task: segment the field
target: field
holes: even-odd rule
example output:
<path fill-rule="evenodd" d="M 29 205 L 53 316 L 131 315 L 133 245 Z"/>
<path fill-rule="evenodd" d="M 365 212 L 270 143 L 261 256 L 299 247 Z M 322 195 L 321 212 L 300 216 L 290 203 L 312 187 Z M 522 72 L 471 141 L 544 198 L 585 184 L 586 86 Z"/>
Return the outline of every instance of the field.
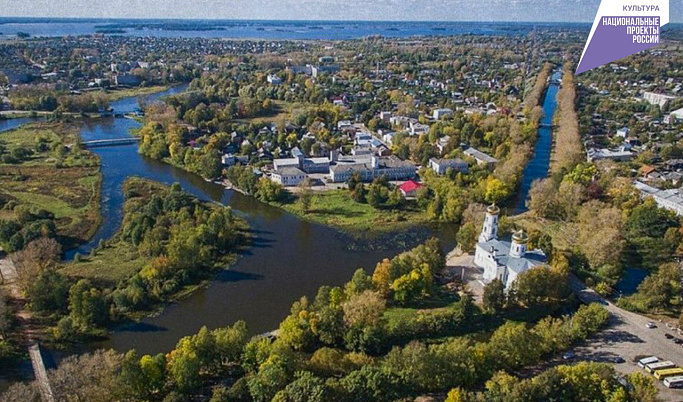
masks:
<path fill-rule="evenodd" d="M 376 233 L 389 232 L 425 224 L 429 221 L 426 213 L 415 209 L 404 208 L 398 212 L 386 209 L 377 209 L 367 204 L 354 202 L 347 190 L 333 190 L 328 192 L 317 193 L 313 196 L 309 213 L 304 213 L 299 202 L 281 205 L 285 210 L 307 220 L 339 228 L 352 233 L 372 232 Z"/>
<path fill-rule="evenodd" d="M 111 245 L 81 258 L 80 262 L 76 262 L 65 264 L 62 272 L 72 277 L 87 278 L 104 284 L 110 286 L 115 286 L 117 282 L 127 279 L 136 274 L 149 261 L 149 257 L 141 256 L 136 249 L 130 245 L 123 242 L 116 242 Z"/>
<path fill-rule="evenodd" d="M 66 248 L 84 242 L 93 235 L 100 222 L 99 208 L 101 177 L 98 158 L 89 152 L 75 149 L 59 157 L 54 149 L 74 142 L 78 135 L 77 129 L 73 126 L 54 123 L 45 123 L 26 126 L 16 130 L 0 133 L 0 143 L 9 152 L 19 147 L 34 149 L 41 138 L 45 140 L 49 149 L 43 152 L 37 152 L 19 163 L 0 163 L 0 199 L 3 205 L 10 202 L 36 209 L 43 209 L 54 214 L 60 243 Z M 0 212 L 0 219 L 12 219 L 16 217 L 15 210 L 4 208 Z"/>
<path fill-rule="evenodd" d="M 166 86 L 163 86 L 159 86 L 141 87 L 135 88 L 123 89 L 111 90 L 107 90 L 106 93 L 110 101 L 116 101 L 124 98 L 131 97 L 145 96 L 165 91 L 170 87 Z"/>

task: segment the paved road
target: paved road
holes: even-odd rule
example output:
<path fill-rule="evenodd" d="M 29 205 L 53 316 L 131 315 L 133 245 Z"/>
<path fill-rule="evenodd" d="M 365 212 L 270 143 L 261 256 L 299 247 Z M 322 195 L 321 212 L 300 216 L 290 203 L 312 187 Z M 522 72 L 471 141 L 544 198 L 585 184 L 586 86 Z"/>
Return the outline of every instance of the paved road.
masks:
<path fill-rule="evenodd" d="M 649 329 L 645 325 L 652 320 L 647 317 L 624 310 L 605 300 L 592 290 L 587 288 L 579 279 L 572 275 L 570 279 L 570 286 L 582 301 L 587 303 L 596 302 L 601 303 L 605 309 L 610 312 L 609 327 L 591 338 L 586 344 L 575 348 L 576 359 L 611 362 L 618 356 L 622 357 L 626 362 L 614 365 L 617 370 L 626 374 L 636 371 L 642 371 L 634 363 L 637 359 L 647 356 L 656 356 L 662 359 L 670 360 L 683 367 L 683 346 L 676 344 L 664 337 L 666 332 L 678 337 L 675 331 L 669 329 L 662 323 L 656 322 L 657 328 Z M 683 390 L 672 390 L 665 387 L 657 380 L 661 398 L 667 401 L 683 401 Z"/>

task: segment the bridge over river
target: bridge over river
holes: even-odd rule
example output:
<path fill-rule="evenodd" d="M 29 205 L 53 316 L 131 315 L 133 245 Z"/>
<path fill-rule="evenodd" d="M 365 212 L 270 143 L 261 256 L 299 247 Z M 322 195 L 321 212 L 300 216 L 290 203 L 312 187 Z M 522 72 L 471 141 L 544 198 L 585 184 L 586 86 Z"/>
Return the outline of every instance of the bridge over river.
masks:
<path fill-rule="evenodd" d="M 112 139 L 94 140 L 90 141 L 85 141 L 81 143 L 84 147 L 88 148 L 111 147 L 109 146 L 127 145 L 137 143 L 141 140 L 137 137 L 128 137 L 124 138 Z"/>

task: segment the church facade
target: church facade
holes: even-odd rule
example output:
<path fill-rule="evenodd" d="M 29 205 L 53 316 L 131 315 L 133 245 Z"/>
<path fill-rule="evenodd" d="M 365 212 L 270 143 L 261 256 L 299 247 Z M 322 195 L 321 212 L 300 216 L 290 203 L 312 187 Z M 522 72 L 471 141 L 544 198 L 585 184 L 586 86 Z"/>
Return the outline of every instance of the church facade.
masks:
<path fill-rule="evenodd" d="M 475 265 L 484 269 L 483 280 L 488 283 L 498 278 L 507 290 L 520 274 L 534 267 L 547 265 L 547 258 L 541 250 L 527 250 L 528 236 L 521 230 L 513 234 L 511 241 L 498 240 L 498 227 L 500 210 L 495 204 L 488 207 L 482 230 L 477 242 L 474 261 Z"/>

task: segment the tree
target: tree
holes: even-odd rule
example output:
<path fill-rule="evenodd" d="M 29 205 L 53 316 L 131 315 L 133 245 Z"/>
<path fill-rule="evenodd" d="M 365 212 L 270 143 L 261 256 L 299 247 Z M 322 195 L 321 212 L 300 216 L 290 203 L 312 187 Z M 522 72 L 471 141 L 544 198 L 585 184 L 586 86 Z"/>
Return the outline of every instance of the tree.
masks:
<path fill-rule="evenodd" d="M 473 252 L 476 246 L 478 233 L 477 229 L 472 222 L 468 222 L 461 225 L 456 235 L 456 239 L 461 251 L 466 252 Z"/>
<path fill-rule="evenodd" d="M 331 400 L 330 392 L 327 388 L 323 379 L 315 376 L 307 371 L 295 373 L 296 379 L 285 387 L 285 389 L 277 393 L 273 400 L 279 402 L 325 402 Z"/>
<path fill-rule="evenodd" d="M 488 283 L 484 288 L 483 298 L 483 302 L 484 308 L 488 311 L 495 313 L 500 311 L 503 307 L 505 302 L 505 298 L 504 287 L 502 283 L 499 279 L 495 279 Z"/>
<path fill-rule="evenodd" d="M 265 202 L 275 202 L 282 201 L 285 195 L 284 187 L 280 184 L 266 178 L 262 178 L 257 182 L 256 189 L 256 197 L 260 199 Z"/>
<path fill-rule="evenodd" d="M 302 211 L 306 214 L 310 211 L 310 208 L 312 200 L 312 196 L 313 196 L 311 188 L 311 183 L 309 178 L 305 178 L 300 184 L 299 199 L 301 206 Z"/>
<path fill-rule="evenodd" d="M 372 279 L 363 269 L 359 268 L 359 269 L 355 271 L 350 281 L 346 284 L 345 289 L 345 294 L 350 297 L 350 296 L 359 294 L 369 290 L 373 290 L 373 283 Z"/>
<path fill-rule="evenodd" d="M 286 387 L 290 379 L 290 375 L 287 371 L 283 360 L 275 355 L 261 365 L 256 375 L 248 379 L 248 385 L 251 396 L 255 402 L 267 402 L 272 400 L 278 392 Z"/>
<path fill-rule="evenodd" d="M 122 355 L 110 350 L 99 350 L 90 354 L 86 354 L 70 356 L 61 361 L 57 369 L 50 371 L 49 376 L 50 384 L 56 400 L 63 401 L 71 400 L 112 402 L 121 400 L 122 388 L 127 386 L 119 381 L 117 374 L 122 362 Z"/>
<path fill-rule="evenodd" d="M 528 307 L 536 306 L 545 302 L 561 300 L 566 294 L 568 283 L 568 278 L 564 273 L 555 271 L 545 266 L 540 266 L 528 270 L 520 274 L 512 285 L 512 291 L 517 301 Z"/>
<path fill-rule="evenodd" d="M 595 269 L 606 264 L 617 266 L 621 265 L 621 258 L 626 246 L 625 240 L 623 236 L 625 225 L 623 214 L 617 209 L 606 205 L 596 200 L 592 200 L 586 203 L 580 208 L 577 219 L 579 224 L 579 248 L 586 257 L 591 266 Z"/>
<path fill-rule="evenodd" d="M 349 300 L 343 303 L 344 319 L 345 323 L 349 326 L 359 325 L 362 326 L 378 326 L 383 313 L 386 307 L 386 302 L 378 293 L 371 290 L 366 290 L 364 292 L 350 296 Z"/>
<path fill-rule="evenodd" d="M 66 312 L 68 305 L 68 297 L 70 284 L 67 277 L 53 268 L 49 268 L 39 272 L 27 286 L 25 290 L 27 295 L 31 301 L 31 308 L 36 311 L 45 312 Z"/>
<path fill-rule="evenodd" d="M 387 187 L 378 183 L 374 183 L 370 186 L 366 197 L 368 204 L 375 208 L 380 208 L 386 203 L 389 198 L 389 191 Z"/>
<path fill-rule="evenodd" d="M 485 181 L 485 198 L 487 202 L 492 203 L 498 203 L 510 196 L 511 191 L 509 187 L 502 181 L 491 176 Z"/>
<path fill-rule="evenodd" d="M 200 174 L 204 177 L 208 179 L 213 179 L 219 177 L 221 173 L 221 165 L 220 156 L 215 152 L 208 152 L 200 158 Z"/>
<path fill-rule="evenodd" d="M 351 402 L 360 402 L 369 401 L 386 402 L 393 401 L 399 398 L 403 389 L 403 385 L 397 377 L 389 372 L 378 367 L 369 365 L 363 367 L 359 370 L 354 371 L 345 377 L 341 379 L 341 385 L 344 391 L 347 400 Z"/>
<path fill-rule="evenodd" d="M 528 208 L 539 216 L 543 218 L 553 219 L 558 216 L 559 209 L 557 197 L 558 193 L 554 183 L 552 179 L 541 179 L 533 182 L 529 193 Z"/>
<path fill-rule="evenodd" d="M 519 323 L 507 322 L 495 331 L 486 345 L 487 352 L 487 358 L 491 361 L 496 362 L 496 366 L 508 369 L 512 369 L 535 363 L 540 357 L 541 351 L 538 347 L 541 338 L 533 332 L 526 328 L 525 324 Z"/>
<path fill-rule="evenodd" d="M 238 321 L 230 327 L 225 327 L 219 328 L 213 331 L 213 335 L 215 339 L 215 354 L 214 358 L 223 365 L 227 365 L 231 363 L 239 363 L 243 350 L 249 339 L 249 333 L 245 321 Z"/>
<path fill-rule="evenodd" d="M 178 390 L 182 392 L 188 392 L 197 387 L 200 382 L 200 375 L 201 363 L 194 345 L 190 337 L 186 337 L 181 339 L 175 349 L 169 354 L 168 363 L 168 367 L 169 373 Z"/>
<path fill-rule="evenodd" d="M 72 286 L 69 292 L 69 308 L 70 316 L 73 320 L 74 324 L 84 331 L 97 327 L 103 326 L 108 320 L 108 312 L 107 305 L 101 291 L 93 287 L 88 279 L 82 279 Z"/>

